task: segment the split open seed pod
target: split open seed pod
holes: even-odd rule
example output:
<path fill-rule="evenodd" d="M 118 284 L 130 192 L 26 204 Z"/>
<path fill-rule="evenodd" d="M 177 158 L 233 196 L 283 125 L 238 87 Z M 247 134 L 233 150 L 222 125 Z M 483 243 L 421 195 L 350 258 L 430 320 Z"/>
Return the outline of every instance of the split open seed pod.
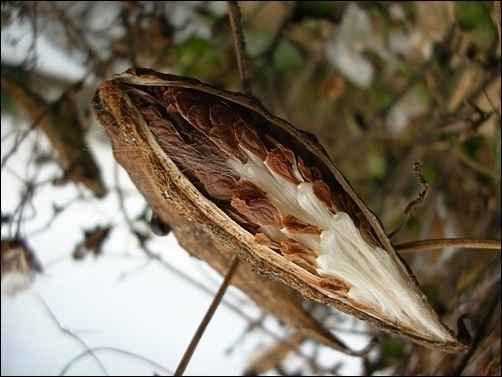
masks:
<path fill-rule="evenodd" d="M 143 158 L 151 165 L 151 175 L 159 192 L 183 216 L 199 225 L 210 237 L 234 250 L 242 260 L 259 273 L 279 280 L 299 291 L 305 298 L 319 302 L 369 322 L 385 331 L 399 335 L 419 344 L 449 352 L 464 352 L 469 348 L 468 340 L 456 336 L 440 319 L 428 302 L 411 270 L 395 251 L 378 218 L 368 208 L 333 163 L 315 137 L 270 114 L 257 100 L 239 93 L 223 90 L 194 79 L 159 73 L 151 70 L 135 68 L 115 76 L 98 88 L 94 101 L 95 114 L 105 127 L 120 127 L 125 136 L 125 142 L 132 148 L 141 141 Z M 136 185 L 142 178 L 131 176 Z"/>

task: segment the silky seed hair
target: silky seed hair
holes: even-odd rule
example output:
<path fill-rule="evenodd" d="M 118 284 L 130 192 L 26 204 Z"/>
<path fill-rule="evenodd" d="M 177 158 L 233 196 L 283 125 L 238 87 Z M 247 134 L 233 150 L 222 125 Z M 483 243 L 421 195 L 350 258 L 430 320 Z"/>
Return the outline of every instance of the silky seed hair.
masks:
<path fill-rule="evenodd" d="M 276 133 L 264 134 L 259 132 L 268 121 L 243 108 L 234 111 L 236 104 L 230 105 L 225 101 L 192 89 L 156 86 L 152 87 L 132 88 L 126 91 L 143 116 L 158 144 L 180 169 L 207 198 L 215 203 L 230 217 L 254 235 L 255 239 L 311 273 L 324 277 L 324 289 L 331 296 L 346 296 L 368 304 L 368 311 L 373 306 L 385 314 L 395 318 L 402 318 L 442 339 L 452 339 L 449 333 L 431 324 L 429 314 L 412 296 L 408 282 L 376 239 L 369 226 L 363 227 L 364 219 L 353 203 L 337 195 L 324 179 L 328 175 L 299 157 L 292 148 L 298 149 L 297 143 L 290 143 L 286 136 Z M 392 290 L 386 289 L 386 285 L 392 286 Z"/>
<path fill-rule="evenodd" d="M 143 155 L 157 177 L 167 173 L 166 179 L 160 178 L 156 181 L 163 195 L 190 219 L 194 219 L 217 240 L 239 248 L 240 257 L 250 258 L 262 274 L 272 274 L 310 297 L 367 320 L 386 330 L 426 345 L 451 351 L 466 350 L 466 344 L 458 339 L 442 322 L 428 303 L 410 269 L 393 249 L 377 217 L 369 210 L 337 169 L 314 137 L 269 114 L 258 101 L 238 93 L 221 90 L 194 79 L 162 74 L 147 69 L 131 69 L 102 84 L 94 100 L 98 117 L 106 126 L 119 121 L 126 141 L 128 132 L 142 139 L 142 145 L 152 148 Z"/>

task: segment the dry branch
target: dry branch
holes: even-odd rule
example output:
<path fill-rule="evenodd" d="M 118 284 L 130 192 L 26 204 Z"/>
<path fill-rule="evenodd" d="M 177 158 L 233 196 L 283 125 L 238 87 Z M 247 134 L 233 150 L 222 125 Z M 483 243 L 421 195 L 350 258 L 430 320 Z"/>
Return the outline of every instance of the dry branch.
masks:
<path fill-rule="evenodd" d="M 29 117 L 32 124 L 39 127 L 46 136 L 55 150 L 57 159 L 64 171 L 64 179 L 83 185 L 93 192 L 96 197 L 103 197 L 106 193 L 106 189 L 101 179 L 99 168 L 89 150 L 77 113 L 75 105 L 65 94 L 55 103 L 50 103 L 40 95 L 32 90 L 24 80 L 29 76 L 23 69 L 9 66 L 2 64 L 2 89 L 9 93 L 19 105 L 21 105 Z"/>

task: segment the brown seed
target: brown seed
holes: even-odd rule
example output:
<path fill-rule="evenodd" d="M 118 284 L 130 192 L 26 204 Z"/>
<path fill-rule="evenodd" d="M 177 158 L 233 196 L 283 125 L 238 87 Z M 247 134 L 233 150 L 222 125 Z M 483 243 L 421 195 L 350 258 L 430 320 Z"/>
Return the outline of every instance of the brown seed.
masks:
<path fill-rule="evenodd" d="M 247 162 L 247 158 L 245 157 L 240 149 L 236 139 L 235 140 L 234 134 L 224 127 L 218 126 L 214 126 L 210 131 L 208 135 L 211 141 L 218 147 L 228 156 L 239 160 L 243 163 Z"/>
<path fill-rule="evenodd" d="M 284 239 L 280 244 L 280 249 L 281 253 L 285 256 L 285 258 L 292 262 L 304 264 L 308 266 L 313 269 L 319 268 L 318 267 L 315 259 L 319 256 L 318 252 L 292 239 Z"/>
<path fill-rule="evenodd" d="M 254 154 L 264 161 L 267 156 L 267 150 L 265 146 L 258 136 L 256 131 L 252 129 L 252 127 L 247 124 L 241 119 L 240 119 L 234 124 L 233 129 L 234 135 L 237 141 L 241 146 Z"/>
<path fill-rule="evenodd" d="M 327 277 L 324 277 L 319 280 L 319 286 L 324 289 L 326 289 L 337 292 L 339 294 L 347 295 L 350 289 L 350 285 L 342 279 L 331 276 Z"/>
<path fill-rule="evenodd" d="M 233 195 L 238 198 L 245 200 L 255 199 L 260 198 L 265 198 L 265 193 L 254 184 L 252 182 L 245 180 L 239 180 L 232 190 L 234 190 Z"/>
<path fill-rule="evenodd" d="M 282 219 L 282 224 L 291 234 L 300 233 L 311 234 L 316 235 L 320 235 L 321 231 L 320 227 L 305 222 L 299 219 L 292 215 L 287 215 Z"/>
<path fill-rule="evenodd" d="M 331 191 L 327 185 L 327 184 L 322 181 L 318 180 L 314 180 L 312 187 L 312 190 L 317 199 L 326 206 L 329 210 L 333 212 L 337 210 L 333 208 L 332 195 Z"/>
<path fill-rule="evenodd" d="M 279 228 L 281 224 L 281 220 L 280 215 L 277 209 L 268 199 L 262 198 L 254 199 L 247 201 L 237 198 L 231 200 L 231 206 L 246 219 L 253 223 L 261 226 L 270 225 Z"/>
<path fill-rule="evenodd" d="M 285 148 L 280 144 L 275 148 L 269 152 L 265 160 L 265 163 L 269 169 L 279 175 L 287 181 L 296 185 L 301 182 L 299 178 L 293 171 L 293 166 L 296 166 L 296 161 L 294 155 L 291 150 Z"/>

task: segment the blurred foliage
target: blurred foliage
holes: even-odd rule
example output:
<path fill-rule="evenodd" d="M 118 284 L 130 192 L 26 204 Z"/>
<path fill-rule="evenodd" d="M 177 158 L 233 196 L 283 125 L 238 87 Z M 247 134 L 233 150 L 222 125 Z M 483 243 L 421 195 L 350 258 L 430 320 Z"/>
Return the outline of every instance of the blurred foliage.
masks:
<path fill-rule="evenodd" d="M 420 191 L 420 183 L 413 173 L 413 162 L 420 162 L 430 186 L 428 196 L 415 215 L 393 241 L 397 243 L 417 239 L 451 237 L 500 238 L 500 41 L 493 17 L 493 1 L 456 2 L 335 2 L 325 1 L 261 2 L 240 2 L 247 51 L 252 69 L 252 90 L 271 112 L 316 135 L 334 161 L 389 231 L 400 223 L 404 208 Z M 81 123 L 94 124 L 89 97 L 100 82 L 132 66 L 142 66 L 165 72 L 190 76 L 232 90 L 239 90 L 240 84 L 232 36 L 224 2 L 154 2 L 146 1 L 90 2 L 5 1 L 1 3 L 2 45 L 2 62 L 18 67 L 25 81 L 50 103 L 74 87 L 76 92 L 64 98 L 80 108 Z M 490 296 L 491 283 L 499 277 L 500 254 L 482 251 L 446 250 L 405 255 L 421 284 L 451 328 L 461 313 L 470 312 L 475 333 Z M 452 374 L 463 356 L 445 356 L 386 336 L 378 361 L 367 361 L 367 373 L 391 367 L 390 373 L 417 374 Z M 500 294 L 497 308 L 487 320 L 489 336 L 482 340 L 462 373 L 478 375 L 500 375 Z M 62 51 L 84 71 L 83 82 L 49 72 L 39 60 L 42 55 L 41 39 L 52 48 Z M 15 113 L 15 97 L 2 85 L 2 113 Z M 20 36 L 13 30 L 24 30 Z"/>

